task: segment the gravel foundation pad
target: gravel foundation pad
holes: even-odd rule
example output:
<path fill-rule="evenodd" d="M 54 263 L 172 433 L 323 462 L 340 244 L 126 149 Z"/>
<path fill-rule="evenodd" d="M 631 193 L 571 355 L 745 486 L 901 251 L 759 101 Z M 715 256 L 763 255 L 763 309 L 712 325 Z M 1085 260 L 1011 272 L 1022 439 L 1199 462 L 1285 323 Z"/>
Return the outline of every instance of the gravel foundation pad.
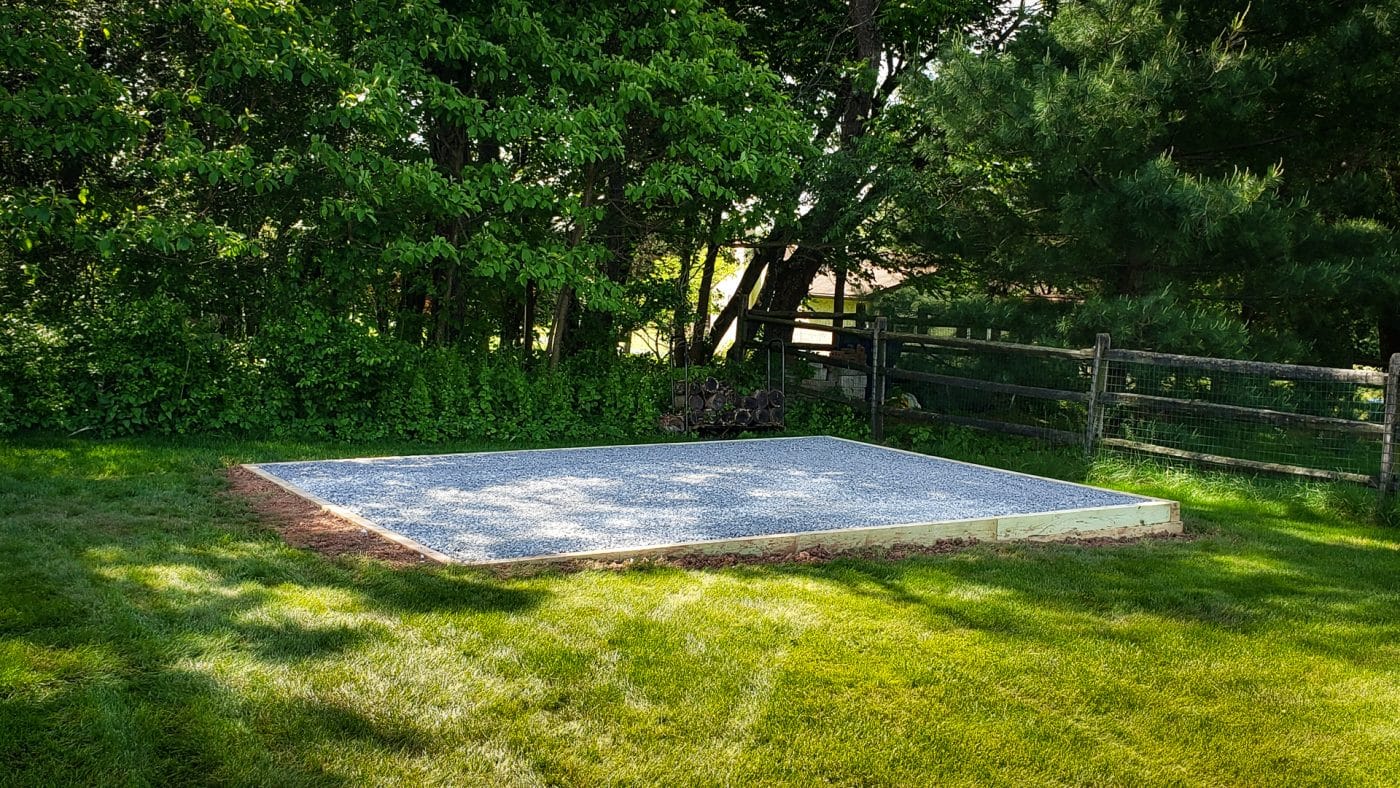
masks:
<path fill-rule="evenodd" d="M 814 437 L 762 439 L 261 464 L 247 467 L 303 495 L 423 547 L 440 559 L 479 563 L 557 555 L 646 549 L 660 546 L 845 529 L 910 525 L 1139 505 L 1152 499 L 833 438 Z"/>

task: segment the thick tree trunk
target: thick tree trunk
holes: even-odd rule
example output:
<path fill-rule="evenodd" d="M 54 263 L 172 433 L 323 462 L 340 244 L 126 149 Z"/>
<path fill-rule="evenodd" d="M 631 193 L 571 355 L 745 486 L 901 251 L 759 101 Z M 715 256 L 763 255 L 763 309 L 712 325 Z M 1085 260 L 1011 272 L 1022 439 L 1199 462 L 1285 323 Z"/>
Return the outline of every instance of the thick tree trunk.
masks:
<path fill-rule="evenodd" d="M 707 360 L 713 356 L 723 337 L 735 320 L 741 307 L 748 304 L 754 288 L 766 269 L 774 260 L 781 259 L 784 250 L 774 235 L 770 235 L 769 240 L 773 245 L 763 247 L 756 251 L 746 267 L 734 294 L 718 315 L 703 345 L 697 345 L 695 349 L 696 358 Z"/>
<path fill-rule="evenodd" d="M 856 59 L 861 60 L 872 76 L 879 73 L 882 44 L 877 21 L 878 0 L 850 0 L 848 7 L 848 16 L 854 38 Z M 850 84 L 844 113 L 841 122 L 841 136 L 843 143 L 859 138 L 872 114 L 875 97 L 871 89 L 857 89 Z"/>
<path fill-rule="evenodd" d="M 765 311 L 789 312 L 797 310 L 808 295 L 812 283 L 824 260 L 822 253 L 809 247 L 800 247 L 786 259 L 777 262 L 770 271 L 759 299 L 759 308 Z M 780 339 L 790 343 L 793 331 L 791 326 L 763 325 L 763 338 L 768 339 Z"/>
<path fill-rule="evenodd" d="M 1389 364 L 1389 360 L 1393 354 L 1400 353 L 1400 311 L 1392 311 L 1381 316 L 1378 322 L 1378 334 L 1380 350 L 1380 363 L 1383 368 Z"/>
<path fill-rule="evenodd" d="M 797 248 L 787 259 L 778 261 L 769 272 L 759 299 L 760 309 L 775 311 L 795 311 L 808 294 L 813 280 L 828 256 L 824 250 L 834 227 L 841 223 L 839 219 L 861 203 L 861 179 L 854 176 L 837 178 L 823 187 L 815 205 L 800 219 Z M 875 114 L 875 96 L 872 89 L 861 87 L 853 77 L 847 77 L 838 88 L 840 115 L 836 155 L 852 155 L 868 124 Z M 873 76 L 880 71 L 881 37 L 877 22 L 878 0 L 848 0 L 847 15 L 852 36 L 850 53 Z M 793 332 L 791 327 L 764 326 L 764 337 L 790 341 Z"/>

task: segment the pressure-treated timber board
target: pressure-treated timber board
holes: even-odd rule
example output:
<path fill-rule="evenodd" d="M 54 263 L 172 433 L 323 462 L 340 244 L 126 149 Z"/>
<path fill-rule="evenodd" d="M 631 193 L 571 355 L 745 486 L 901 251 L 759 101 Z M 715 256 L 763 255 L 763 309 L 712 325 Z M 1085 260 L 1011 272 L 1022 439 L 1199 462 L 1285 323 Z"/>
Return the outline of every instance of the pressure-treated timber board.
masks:
<path fill-rule="evenodd" d="M 1038 539 L 1057 536 L 1067 538 L 1099 535 L 1104 532 L 1126 527 L 1169 524 L 1180 520 L 1175 515 L 1175 504 L 1163 501 L 1129 506 L 1095 508 L 998 518 L 996 538 L 1000 541 L 1010 541 L 1024 539 Z"/>
<path fill-rule="evenodd" d="M 314 494 L 280 478 L 266 471 L 255 464 L 242 464 L 242 468 L 280 487 L 285 491 L 303 498 L 319 506 L 323 511 L 373 532 L 386 539 L 408 548 L 432 560 L 442 563 L 453 563 L 452 557 L 433 549 L 397 532 L 383 527 L 342 506 L 327 501 Z"/>
<path fill-rule="evenodd" d="M 753 440 L 382 458 L 249 466 L 250 470 L 344 518 L 439 561 L 484 565 L 584 559 L 610 560 L 687 554 L 774 554 L 817 548 L 840 550 L 929 543 L 958 538 L 979 540 L 1068 538 L 1122 533 L 1133 529 L 1180 530 L 1174 507 L 1168 502 L 855 442 L 828 438 L 773 438 Z"/>
<path fill-rule="evenodd" d="M 910 545 L 929 545 L 956 539 L 996 542 L 997 520 L 982 519 L 928 524 L 865 527 L 671 544 L 643 548 L 551 554 L 495 561 L 471 562 L 475 565 L 492 566 L 584 560 L 607 562 L 625 560 L 727 555 L 747 556 L 784 555 L 820 548 L 833 552 Z"/>

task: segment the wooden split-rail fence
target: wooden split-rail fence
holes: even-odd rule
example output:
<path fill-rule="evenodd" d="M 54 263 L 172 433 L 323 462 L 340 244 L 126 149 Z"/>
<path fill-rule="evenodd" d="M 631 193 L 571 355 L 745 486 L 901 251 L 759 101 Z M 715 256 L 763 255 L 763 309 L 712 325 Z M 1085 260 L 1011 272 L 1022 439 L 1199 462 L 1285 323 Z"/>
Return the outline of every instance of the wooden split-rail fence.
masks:
<path fill-rule="evenodd" d="M 872 436 L 882 440 L 886 417 L 947 424 L 1080 445 L 1088 456 L 1103 447 L 1228 468 L 1375 485 L 1383 500 L 1400 482 L 1400 353 L 1393 356 L 1385 370 L 1335 368 L 1216 358 L 1114 348 L 1109 334 L 1099 334 L 1092 348 L 1066 348 L 1021 344 L 996 339 L 997 332 L 985 330 L 975 339 L 966 328 L 951 336 L 889 329 L 891 325 L 917 324 L 918 320 L 863 314 L 806 311 L 781 313 L 740 310 L 737 336 L 750 337 L 758 324 L 826 334 L 829 342 L 789 341 L 787 351 L 792 358 L 856 376 L 863 391 L 832 394 L 798 386 L 792 394 L 834 399 L 868 410 Z M 1377 443 L 1379 455 L 1378 472 L 1370 473 L 1298 463 L 1269 462 L 1105 433 L 1105 415 L 1116 406 L 1216 422 L 1268 425 L 1318 431 Z M 1369 418 L 1352 418 L 1115 389 L 1110 383 L 1110 369 L 1127 367 L 1180 373 L 1184 378 L 1209 380 L 1211 376 L 1254 376 L 1273 385 L 1343 385 L 1381 392 Z M 900 383 L 925 384 L 978 393 L 1075 404 L 1082 407 L 1082 430 L 1012 421 L 981 414 L 976 416 L 903 406 L 886 401 L 889 386 Z M 893 359 L 909 354 L 963 353 L 988 354 L 1007 359 L 1057 359 L 1078 364 L 1080 388 L 1029 385 L 902 368 Z M 748 341 L 743 349 L 766 347 L 762 342 Z"/>

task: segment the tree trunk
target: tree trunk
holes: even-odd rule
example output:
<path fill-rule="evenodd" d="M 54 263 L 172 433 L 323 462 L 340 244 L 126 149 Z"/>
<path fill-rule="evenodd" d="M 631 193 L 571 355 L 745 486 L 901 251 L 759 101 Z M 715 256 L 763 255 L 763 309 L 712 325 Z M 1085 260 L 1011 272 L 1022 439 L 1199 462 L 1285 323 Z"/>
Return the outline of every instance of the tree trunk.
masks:
<path fill-rule="evenodd" d="M 630 274 L 632 253 L 636 240 L 629 217 L 625 214 L 626 198 L 626 178 L 625 163 L 615 158 L 609 162 L 606 183 L 605 214 L 601 225 L 603 245 L 606 251 L 603 273 L 613 283 L 625 284 Z M 592 348 L 609 348 L 615 351 L 620 338 L 615 323 L 615 315 L 609 311 L 585 308 L 579 313 L 579 325 L 567 347 L 572 352 Z"/>
<path fill-rule="evenodd" d="M 699 286 L 697 310 L 694 323 L 691 342 L 692 350 L 691 357 L 692 363 L 703 364 L 708 361 L 709 353 L 695 352 L 704 350 L 704 337 L 708 322 L 715 268 L 719 251 L 719 229 L 723 214 L 721 209 L 715 208 L 708 229 L 708 244 L 702 268 L 701 279 Z"/>
<path fill-rule="evenodd" d="M 839 177 L 825 185 L 812 208 L 799 221 L 798 248 L 785 260 L 779 260 L 770 270 L 759 299 L 760 308 L 771 311 L 796 311 L 809 293 L 812 282 L 828 256 L 824 245 L 843 216 L 861 204 L 861 178 L 852 175 Z M 875 96 L 872 89 L 863 87 L 852 77 L 845 77 L 838 87 L 840 114 L 837 148 L 834 155 L 852 155 L 875 111 Z M 848 0 L 847 14 L 852 36 L 850 53 L 872 77 L 880 71 L 882 44 L 877 21 L 877 0 Z M 790 341 L 793 331 L 792 327 L 764 326 L 764 337 Z M 835 262 L 844 265 L 844 253 L 838 251 Z M 828 142 L 818 138 L 817 144 Z"/>
<path fill-rule="evenodd" d="M 574 296 L 573 287 L 565 285 L 561 290 L 556 301 L 546 351 L 551 369 L 557 367 L 563 350 L 563 344 L 568 334 L 567 325 Z M 593 204 L 597 170 L 596 165 L 590 164 L 585 171 L 580 205 L 583 211 L 587 211 Z M 573 249 L 581 243 L 584 232 L 583 214 L 576 218 L 569 239 L 568 248 Z"/>
<path fill-rule="evenodd" d="M 533 354 L 535 347 L 535 327 L 538 297 L 538 290 L 537 283 L 532 279 L 526 282 L 523 310 L 522 323 L 523 332 L 522 341 L 524 350 L 527 357 Z"/>
<path fill-rule="evenodd" d="M 427 291 L 420 283 L 401 285 L 397 325 L 397 332 L 400 339 L 417 344 L 422 343 L 424 328 L 424 316 L 427 305 Z M 401 274 L 400 282 L 405 278 Z"/>
<path fill-rule="evenodd" d="M 809 247 L 799 247 L 791 256 L 776 263 L 770 272 L 759 300 L 760 310 L 781 312 L 796 311 L 808 295 L 811 285 L 823 262 L 822 253 Z M 786 342 L 791 342 L 793 327 L 785 326 L 763 325 L 763 338 L 768 339 L 781 339 Z"/>
<path fill-rule="evenodd" d="M 444 267 L 440 266 L 435 271 L 435 290 L 433 300 L 433 321 L 434 325 L 433 344 L 443 346 L 449 345 L 453 337 L 453 316 L 456 299 L 456 277 L 455 264 L 450 264 Z"/>
<path fill-rule="evenodd" d="M 513 291 L 503 295 L 501 303 L 499 336 L 501 349 L 515 348 L 521 345 L 525 336 L 522 330 L 522 323 L 523 309 L 521 296 Z"/>
<path fill-rule="evenodd" d="M 673 323 L 671 327 L 671 351 L 670 358 L 672 366 L 681 367 L 688 356 L 687 347 L 686 316 L 689 305 L 689 284 L 695 252 L 694 240 L 694 213 L 687 215 L 684 225 L 678 280 L 679 297 L 675 306 Z"/>
<path fill-rule="evenodd" d="M 563 342 L 568 333 L 567 327 L 573 300 L 573 287 L 566 286 L 561 289 L 556 300 L 547 348 L 550 369 L 558 366 L 562 352 Z"/>
<path fill-rule="evenodd" d="M 1145 289 L 1147 269 L 1147 254 L 1134 250 L 1130 250 L 1115 272 L 1115 280 L 1112 285 L 1114 295 L 1129 297 L 1134 297 L 1142 295 Z"/>

